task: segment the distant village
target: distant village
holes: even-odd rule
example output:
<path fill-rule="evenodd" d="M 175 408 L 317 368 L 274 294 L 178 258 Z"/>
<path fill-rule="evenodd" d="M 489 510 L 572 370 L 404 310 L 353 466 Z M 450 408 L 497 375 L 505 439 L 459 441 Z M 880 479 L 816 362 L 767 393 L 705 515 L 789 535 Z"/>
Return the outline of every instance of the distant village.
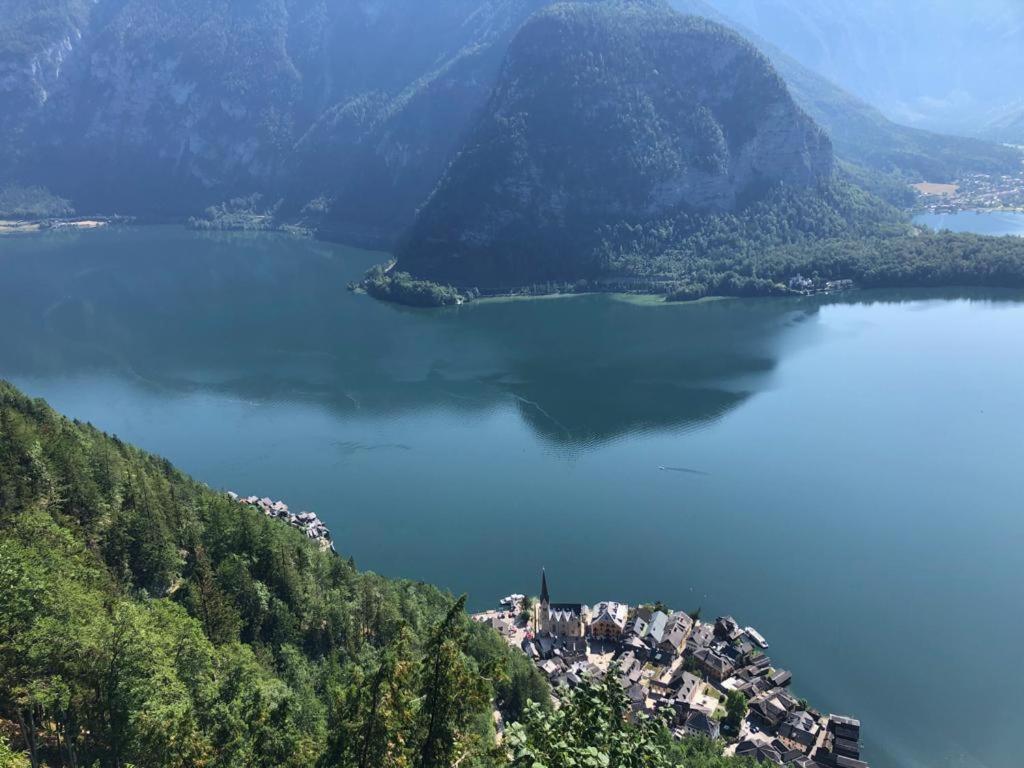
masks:
<path fill-rule="evenodd" d="M 985 210 L 1024 211 L 1024 171 L 1014 175 L 971 174 L 952 184 L 941 184 L 926 182 L 913 185 L 919 195 L 919 209 L 931 213 L 953 213 L 965 210 Z"/>
<path fill-rule="evenodd" d="M 241 497 L 236 493 L 229 491 L 227 496 L 238 503 L 261 511 L 268 517 L 279 520 L 303 531 L 309 539 L 316 541 L 322 549 L 335 551 L 330 531 L 314 512 L 301 512 L 297 514 L 290 512 L 288 505 L 282 501 L 274 501 L 266 497 L 261 498 L 254 496 Z"/>
<path fill-rule="evenodd" d="M 601 679 L 616 673 L 630 701 L 633 715 L 667 716 L 673 735 L 680 740 L 696 735 L 723 741 L 725 754 L 751 757 L 761 763 L 807 768 L 868 768 L 860 758 L 860 722 L 854 718 L 818 712 L 790 692 L 791 673 L 775 666 L 765 652 L 769 642 L 753 627 L 741 625 L 731 616 L 718 617 L 713 623 L 701 621 L 699 616 L 652 605 L 633 606 L 608 600 L 592 605 L 551 602 L 546 574 L 542 571 L 540 595 L 536 600 L 517 593 L 501 599 L 499 609 L 473 614 L 473 620 L 491 625 L 512 645 L 527 654 L 551 683 L 556 706 L 559 695 L 589 679 Z M 731 728 L 727 723 L 725 700 L 737 691 L 746 700 L 746 714 Z"/>

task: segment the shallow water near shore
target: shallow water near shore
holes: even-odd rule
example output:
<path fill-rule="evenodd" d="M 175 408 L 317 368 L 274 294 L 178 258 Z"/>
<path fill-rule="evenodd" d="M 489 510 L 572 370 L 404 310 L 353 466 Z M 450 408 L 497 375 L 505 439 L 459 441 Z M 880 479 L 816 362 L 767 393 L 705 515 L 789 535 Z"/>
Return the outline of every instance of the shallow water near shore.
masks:
<path fill-rule="evenodd" d="M 946 230 L 996 236 L 1015 235 L 1024 237 L 1024 212 L 1016 211 L 959 211 L 954 213 L 925 213 L 914 217 L 914 223 L 939 231 Z"/>
<path fill-rule="evenodd" d="M 469 592 L 471 608 L 487 607 L 507 592 L 535 592 L 544 565 L 554 600 L 656 600 L 711 616 L 727 612 L 764 633 L 777 664 L 794 672 L 794 691 L 820 708 L 862 718 L 868 758 L 875 768 L 1000 768 L 1017 764 L 1018 638 L 1024 635 L 1024 520 L 1020 480 L 1024 446 L 1024 292 L 862 292 L 843 296 L 654 305 L 595 294 L 562 301 L 487 302 L 439 311 L 388 306 L 344 288 L 383 255 L 283 236 L 198 233 L 155 227 L 41 235 L 0 241 L 0 375 L 60 410 L 165 456 L 211 486 L 280 499 L 318 513 L 360 567 Z"/>

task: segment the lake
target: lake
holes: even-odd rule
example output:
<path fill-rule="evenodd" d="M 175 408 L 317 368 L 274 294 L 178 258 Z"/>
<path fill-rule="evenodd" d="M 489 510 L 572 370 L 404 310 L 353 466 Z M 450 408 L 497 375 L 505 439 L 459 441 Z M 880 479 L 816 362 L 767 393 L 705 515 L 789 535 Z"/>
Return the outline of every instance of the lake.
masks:
<path fill-rule="evenodd" d="M 1011 235 L 1024 236 L 1024 213 L 1011 211 L 959 211 L 954 213 L 925 213 L 914 217 L 914 223 L 928 227 L 937 231 L 948 230 L 954 232 L 969 232 L 978 234 L 998 236 Z"/>
<path fill-rule="evenodd" d="M 999 768 L 1019 764 L 1020 639 L 1024 636 L 1024 509 L 1021 479 L 1024 439 L 1024 292 L 864 292 L 840 300 L 817 297 L 671 305 L 606 296 L 487 302 L 443 310 L 415 310 L 382 304 L 344 288 L 383 254 L 271 235 L 199 234 L 173 228 L 129 228 L 83 233 L 60 233 L 0 240 L 0 375 L 62 411 L 167 457 L 213 487 L 270 496 L 319 513 L 333 530 L 340 551 L 381 574 L 435 582 L 484 608 L 509 592 L 539 590 L 539 570 L 546 566 L 553 600 L 662 601 L 711 616 L 729 612 L 766 635 L 775 662 L 794 672 L 794 691 L 823 709 L 862 718 L 867 757 L 876 768 Z"/>

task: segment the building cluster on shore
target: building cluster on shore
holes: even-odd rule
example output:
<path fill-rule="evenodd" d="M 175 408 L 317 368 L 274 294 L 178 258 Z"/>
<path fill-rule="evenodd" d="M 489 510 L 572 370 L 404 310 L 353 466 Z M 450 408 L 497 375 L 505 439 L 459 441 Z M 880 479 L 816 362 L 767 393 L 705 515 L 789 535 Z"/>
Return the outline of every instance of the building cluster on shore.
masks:
<path fill-rule="evenodd" d="M 789 279 L 787 286 L 791 292 L 806 295 L 825 293 L 836 293 L 855 289 L 855 283 L 849 279 L 823 280 L 816 277 L 806 277 L 799 273 Z"/>
<path fill-rule="evenodd" d="M 964 210 L 1024 210 L 1024 171 L 1015 175 L 969 174 L 954 184 L 937 184 L 923 183 L 914 185 L 920 195 L 919 207 L 923 210 L 932 213 L 952 213 Z"/>
<path fill-rule="evenodd" d="M 491 624 L 513 645 L 520 647 L 549 679 L 556 702 L 561 692 L 578 686 L 586 679 L 600 679 L 616 673 L 631 703 L 633 714 L 666 717 L 675 738 L 697 735 L 724 740 L 726 754 L 747 755 L 762 763 L 806 768 L 868 768 L 860 758 L 860 722 L 853 718 L 820 713 L 790 693 L 791 673 L 776 667 L 765 653 L 769 643 L 754 627 L 742 627 L 733 617 L 723 616 L 710 623 L 701 621 L 699 615 L 653 606 L 633 606 L 609 600 L 590 606 L 579 603 L 551 603 L 546 576 L 542 573 L 540 597 L 534 602 L 517 593 L 501 600 L 501 610 L 476 614 L 473 619 Z M 732 691 L 741 693 L 747 703 L 747 715 L 728 732 L 723 726 L 726 699 Z"/>
<path fill-rule="evenodd" d="M 317 542 L 324 549 L 334 550 L 331 533 L 325 524 L 313 512 L 301 512 L 297 514 L 290 512 L 288 505 L 282 501 L 274 501 L 269 498 L 252 496 L 242 497 L 235 493 L 229 491 L 228 496 L 235 501 L 263 512 L 266 516 L 280 520 L 303 531 L 307 537 Z"/>

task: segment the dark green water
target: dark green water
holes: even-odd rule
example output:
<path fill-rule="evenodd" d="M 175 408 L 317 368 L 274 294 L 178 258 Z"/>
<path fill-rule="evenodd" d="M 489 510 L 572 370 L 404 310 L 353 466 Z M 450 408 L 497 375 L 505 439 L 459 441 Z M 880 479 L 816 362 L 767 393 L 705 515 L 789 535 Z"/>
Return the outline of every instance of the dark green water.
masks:
<path fill-rule="evenodd" d="M 1024 294 L 857 294 L 849 304 L 803 299 L 650 306 L 603 296 L 482 304 L 431 313 L 383 305 L 343 288 L 379 255 L 307 241 L 153 228 L 0 240 L 0 374 L 58 408 L 167 457 L 212 486 L 275 497 L 318 512 L 362 568 L 439 583 L 483 607 L 507 592 L 536 590 L 539 568 L 546 565 L 555 599 L 661 600 L 678 607 L 730 613 L 762 630 L 777 662 L 795 672 L 795 691 L 825 709 L 862 717 L 869 757 L 876 768 L 997 768 L 1019 765 L 1019 650 L 1024 631 L 1024 488 Z"/>

